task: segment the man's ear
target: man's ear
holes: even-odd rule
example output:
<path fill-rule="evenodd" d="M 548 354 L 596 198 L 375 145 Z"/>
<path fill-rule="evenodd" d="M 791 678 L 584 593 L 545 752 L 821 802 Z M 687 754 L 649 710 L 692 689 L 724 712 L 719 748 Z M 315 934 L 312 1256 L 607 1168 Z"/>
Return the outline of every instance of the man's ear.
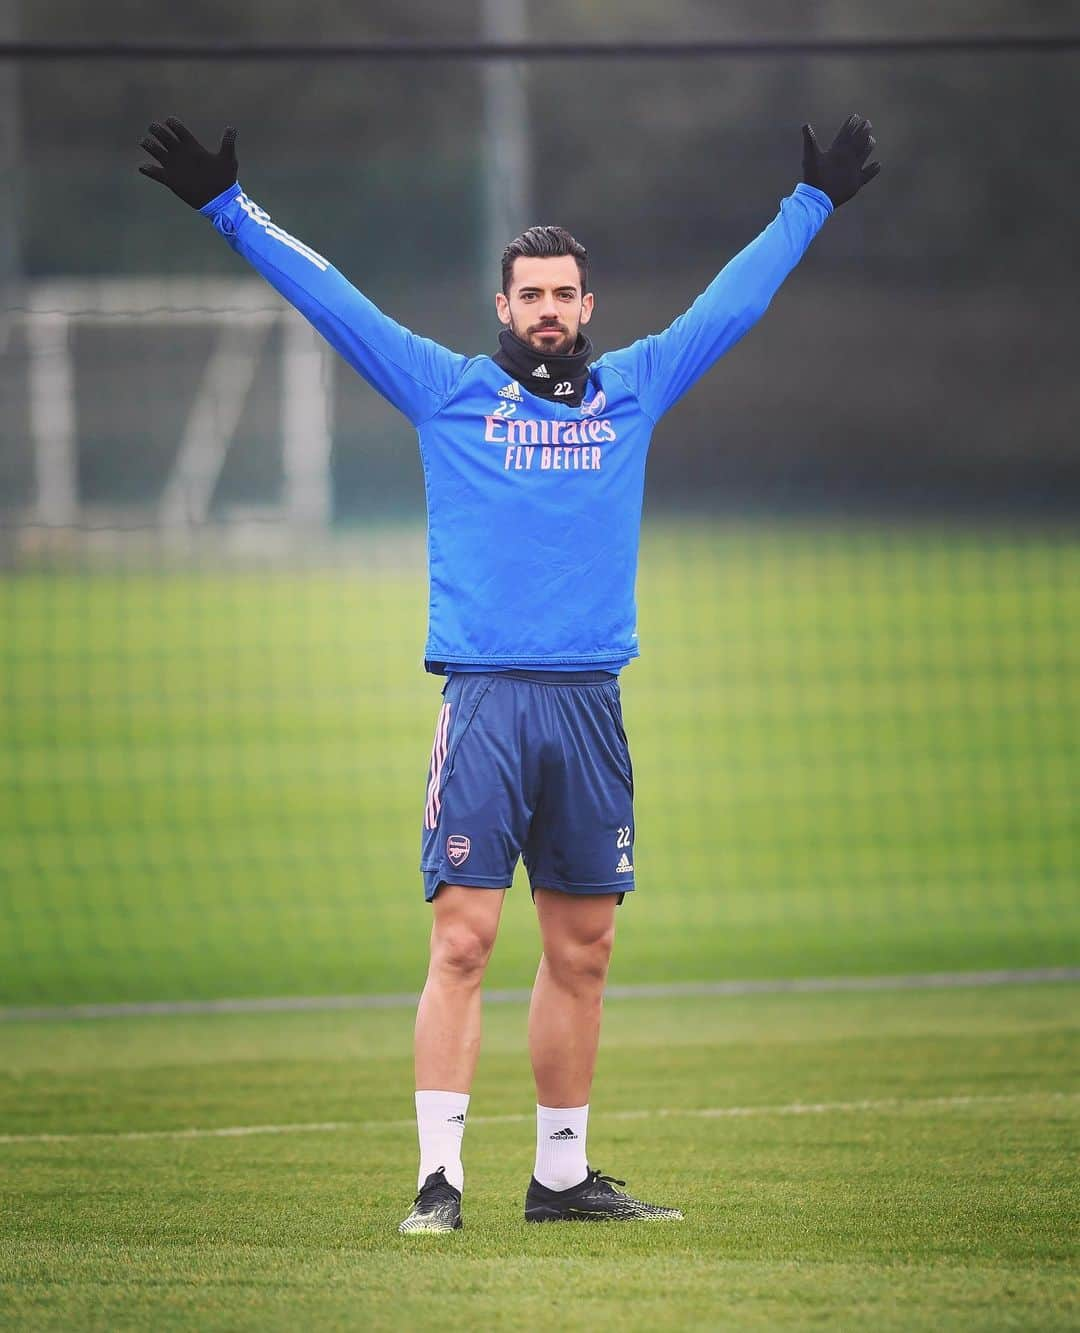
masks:
<path fill-rule="evenodd" d="M 501 323 L 508 327 L 511 325 L 511 313 L 508 299 L 503 292 L 499 291 L 496 295 L 495 302 L 498 317 Z"/>
<path fill-rule="evenodd" d="M 580 322 L 583 325 L 588 324 L 592 316 L 594 308 L 594 296 L 591 292 L 585 294 L 582 299 L 582 308 Z"/>

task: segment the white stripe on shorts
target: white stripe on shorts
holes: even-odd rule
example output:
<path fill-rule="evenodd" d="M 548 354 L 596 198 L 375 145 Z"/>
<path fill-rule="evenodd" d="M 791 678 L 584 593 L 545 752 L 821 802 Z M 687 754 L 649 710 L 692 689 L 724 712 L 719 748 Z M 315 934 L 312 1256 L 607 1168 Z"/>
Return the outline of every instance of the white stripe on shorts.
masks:
<path fill-rule="evenodd" d="M 440 804 L 439 783 L 442 767 L 446 756 L 451 704 L 444 701 L 437 720 L 430 762 L 430 778 L 428 786 L 425 814 L 425 827 L 432 830 L 436 827 Z"/>

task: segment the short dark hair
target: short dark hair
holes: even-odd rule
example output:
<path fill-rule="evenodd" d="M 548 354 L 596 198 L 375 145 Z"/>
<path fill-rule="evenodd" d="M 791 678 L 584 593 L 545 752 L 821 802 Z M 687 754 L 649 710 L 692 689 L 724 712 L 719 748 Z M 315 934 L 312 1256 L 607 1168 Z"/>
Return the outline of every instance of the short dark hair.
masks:
<path fill-rule="evenodd" d="M 579 271 L 582 294 L 588 289 L 588 257 L 586 249 L 565 228 L 555 225 L 538 225 L 530 228 L 517 237 L 505 247 L 502 257 L 502 286 L 504 295 L 509 295 L 514 262 L 518 257 L 543 258 L 571 255 L 575 258 Z"/>

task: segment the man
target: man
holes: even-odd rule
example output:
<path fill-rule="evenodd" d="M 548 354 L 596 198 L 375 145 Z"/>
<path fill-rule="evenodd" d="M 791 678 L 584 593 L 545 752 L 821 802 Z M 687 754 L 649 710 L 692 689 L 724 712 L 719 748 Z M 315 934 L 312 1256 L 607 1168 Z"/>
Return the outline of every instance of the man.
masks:
<path fill-rule="evenodd" d="M 621 712 L 618 672 L 638 654 L 634 593 L 646 453 L 654 425 L 693 383 L 755 323 L 830 213 L 876 175 L 870 122 L 852 115 L 825 152 L 804 124 L 803 179 L 772 222 L 667 330 L 595 360 L 584 329 L 594 311 L 585 249 L 560 227 L 533 227 L 506 246 L 496 310 L 503 327 L 496 355 L 468 359 L 402 328 L 379 311 L 318 253 L 283 230 L 237 186 L 236 131 L 227 128 L 217 153 L 207 152 L 176 119 L 152 124 L 141 145 L 155 160 L 138 168 L 194 207 L 418 429 L 427 492 L 430 593 L 426 669 L 446 676 L 428 772 L 421 863 L 426 899 L 433 904 L 430 967 L 417 1014 L 415 1045 L 420 1190 L 401 1232 L 447 1232 L 461 1227 L 461 1144 L 480 1041 L 480 987 L 519 854 L 529 875 L 544 945 L 529 1012 L 529 1044 L 537 1091 L 537 1156 L 525 1203 L 526 1221 L 680 1219 L 682 1212 L 634 1200 L 587 1163 L 586 1125 L 616 906 L 634 886 L 633 772 Z"/>

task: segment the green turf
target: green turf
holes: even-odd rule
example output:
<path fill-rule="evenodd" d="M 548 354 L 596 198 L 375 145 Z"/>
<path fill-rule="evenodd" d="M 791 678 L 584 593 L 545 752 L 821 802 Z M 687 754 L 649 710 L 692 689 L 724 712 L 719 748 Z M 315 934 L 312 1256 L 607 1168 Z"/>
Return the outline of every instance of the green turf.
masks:
<path fill-rule="evenodd" d="M 394 1231 L 411 1198 L 414 1164 L 408 1010 L 10 1025 L 0 1027 L 0 1134 L 99 1135 L 62 1141 L 0 1142 L 0 1326 L 23 1329 L 446 1329 L 1072 1329 L 1078 1325 L 1076 1145 L 1080 1107 L 1077 988 L 1051 986 L 987 990 L 609 1002 L 590 1133 L 591 1159 L 655 1200 L 683 1205 L 687 1221 L 670 1225 L 525 1227 L 519 1209 L 532 1162 L 532 1102 L 521 1005 L 491 1007 L 466 1142 L 466 1231 L 451 1237 L 400 1238 Z M 215 1138 L 109 1138 L 115 1133 L 344 1121 L 336 1130 Z M 751 1114 L 706 1117 L 688 1112 L 735 1107 Z M 827 1107 L 793 1115 L 793 1104 Z"/>
<path fill-rule="evenodd" d="M 635 766 L 637 898 L 622 914 L 614 981 L 1064 964 L 1075 961 L 1080 933 L 1075 795 L 1078 783 L 1076 629 L 1080 606 L 1080 544 L 1064 535 L 926 525 L 694 522 L 646 520 L 639 585 L 641 656 L 623 673 L 623 703 Z M 126 567 L 40 569 L 0 579 L 0 1004 L 415 989 L 422 975 L 426 932 L 418 866 L 423 794 L 440 684 L 421 669 L 426 604 L 422 531 L 384 531 L 332 561 L 237 572 L 211 554 L 194 570 L 128 553 Z M 535 933 L 520 869 L 491 980 L 522 985 L 536 963 Z"/>

